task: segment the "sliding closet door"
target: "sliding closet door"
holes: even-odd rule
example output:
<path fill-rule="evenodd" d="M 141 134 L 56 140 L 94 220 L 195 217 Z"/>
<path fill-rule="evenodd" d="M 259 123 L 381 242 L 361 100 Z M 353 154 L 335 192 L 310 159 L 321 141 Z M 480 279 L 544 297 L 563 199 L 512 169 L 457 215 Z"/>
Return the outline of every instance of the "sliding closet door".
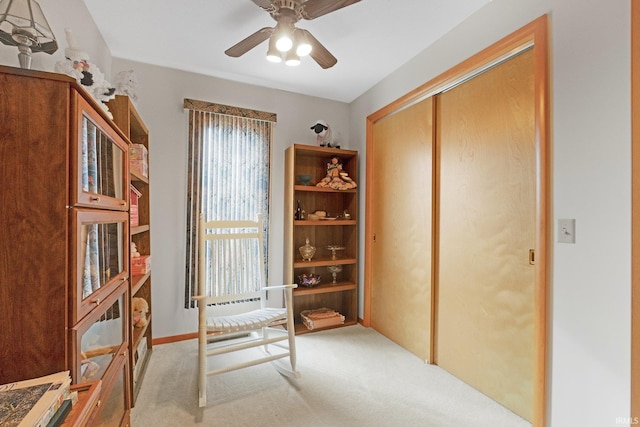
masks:
<path fill-rule="evenodd" d="M 529 259 L 535 240 L 535 177 L 534 82 L 533 51 L 528 50 L 438 96 L 437 124 L 440 173 L 439 196 L 439 227 L 437 327 L 437 364 L 526 419 L 531 420 L 533 407 L 534 337 L 534 268 Z"/>
<path fill-rule="evenodd" d="M 375 172 L 369 181 L 371 198 L 368 221 L 372 221 L 373 241 L 371 248 L 371 326 L 378 331 L 424 360 L 429 359 L 430 349 L 431 309 L 432 199 L 433 99 L 430 98 L 376 122 L 373 129 L 373 143 L 368 153 L 369 161 L 368 166 Z"/>

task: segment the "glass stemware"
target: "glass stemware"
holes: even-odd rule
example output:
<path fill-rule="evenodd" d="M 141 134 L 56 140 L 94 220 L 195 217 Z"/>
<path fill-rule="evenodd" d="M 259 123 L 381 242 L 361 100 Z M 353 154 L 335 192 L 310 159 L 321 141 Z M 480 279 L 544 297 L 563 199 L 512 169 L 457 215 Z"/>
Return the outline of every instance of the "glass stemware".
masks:
<path fill-rule="evenodd" d="M 332 278 L 333 278 L 332 284 L 336 284 L 337 282 L 337 273 L 341 272 L 343 268 L 342 267 L 341 265 L 331 265 L 327 267 L 327 270 L 332 274 Z"/>

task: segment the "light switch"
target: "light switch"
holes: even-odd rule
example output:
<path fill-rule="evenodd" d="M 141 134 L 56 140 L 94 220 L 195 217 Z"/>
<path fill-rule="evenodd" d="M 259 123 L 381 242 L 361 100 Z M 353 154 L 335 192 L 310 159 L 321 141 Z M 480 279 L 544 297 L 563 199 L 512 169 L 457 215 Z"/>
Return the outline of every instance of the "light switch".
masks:
<path fill-rule="evenodd" d="M 558 243 L 575 243 L 575 219 L 558 219 L 558 225 L 557 229 Z"/>

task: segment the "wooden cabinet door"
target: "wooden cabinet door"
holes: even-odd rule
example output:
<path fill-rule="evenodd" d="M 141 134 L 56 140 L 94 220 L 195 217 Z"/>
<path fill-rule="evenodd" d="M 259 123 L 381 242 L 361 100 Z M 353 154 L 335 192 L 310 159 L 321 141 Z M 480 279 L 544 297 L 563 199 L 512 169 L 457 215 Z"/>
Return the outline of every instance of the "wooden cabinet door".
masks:
<path fill-rule="evenodd" d="M 95 112 L 93 108 L 79 93 L 75 92 L 73 99 L 72 141 L 75 146 L 71 147 L 71 179 L 72 183 L 71 204 L 75 206 L 121 210 L 128 210 L 129 190 L 129 181 L 128 142 L 124 140 L 104 118 Z"/>
<path fill-rule="evenodd" d="M 74 384 L 80 384 L 104 379 L 106 374 L 118 358 L 128 347 L 128 343 L 130 319 L 128 283 L 124 282 L 101 302 L 97 308 L 70 329 L 71 355 L 72 367 L 71 374 Z"/>
<path fill-rule="evenodd" d="M 384 335 L 424 360 L 429 359 L 430 349 L 432 274 L 431 262 L 432 252 L 432 184 L 433 140 L 432 131 L 433 99 L 429 98 L 376 122 L 373 131 L 373 148 L 369 165 L 374 172 L 368 185 L 372 185 L 368 217 L 372 224 L 373 240 L 371 248 L 371 326 Z"/>
<path fill-rule="evenodd" d="M 75 208 L 70 210 L 71 216 L 70 220 L 73 240 L 71 250 L 73 276 L 71 282 L 71 321 L 73 326 L 103 302 L 106 297 L 118 286 L 125 282 L 129 276 L 129 217 L 127 212 Z"/>
<path fill-rule="evenodd" d="M 452 89 L 439 95 L 437 120 L 440 170 L 438 294 L 437 343 L 437 364 L 526 419 L 531 420 L 533 407 L 534 329 L 534 266 L 529 264 L 529 250 L 535 247 L 535 171 L 534 84 L 533 51 L 529 50 L 516 56 Z"/>

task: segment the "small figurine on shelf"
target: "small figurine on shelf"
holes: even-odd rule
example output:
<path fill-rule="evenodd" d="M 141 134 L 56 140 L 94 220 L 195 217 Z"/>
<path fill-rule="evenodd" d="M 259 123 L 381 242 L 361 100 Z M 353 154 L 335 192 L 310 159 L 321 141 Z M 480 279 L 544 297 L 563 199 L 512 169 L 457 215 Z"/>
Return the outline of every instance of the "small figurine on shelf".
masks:
<path fill-rule="evenodd" d="M 353 189 L 357 187 L 357 184 L 348 175 L 348 173 L 343 170 L 343 166 L 338 157 L 334 156 L 327 165 L 327 175 L 315 186 L 320 187 L 327 187 L 338 190 L 342 190 Z"/>
<path fill-rule="evenodd" d="M 137 258 L 141 256 L 141 255 L 138 251 L 135 242 L 131 242 L 131 250 L 130 257 L 133 258 Z"/>

